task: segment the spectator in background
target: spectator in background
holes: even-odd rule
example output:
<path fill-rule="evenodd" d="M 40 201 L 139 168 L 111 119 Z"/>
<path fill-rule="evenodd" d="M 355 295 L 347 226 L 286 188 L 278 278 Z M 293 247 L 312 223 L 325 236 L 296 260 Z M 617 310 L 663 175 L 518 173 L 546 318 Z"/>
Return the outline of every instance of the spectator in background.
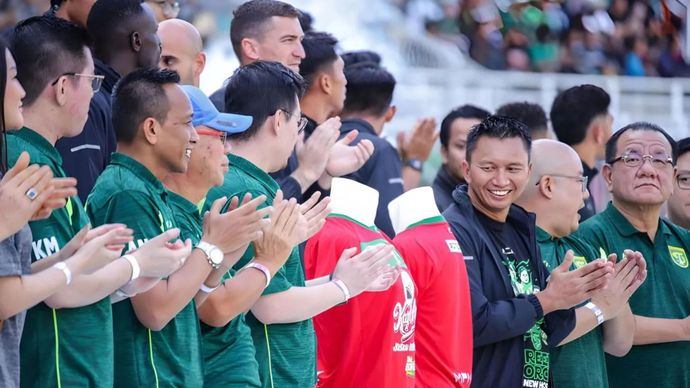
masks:
<path fill-rule="evenodd" d="M 397 109 L 391 104 L 396 81 L 392 74 L 382 67 L 371 62 L 360 62 L 345 68 L 345 76 L 347 80 L 347 93 L 342 114 L 343 120 L 340 134 L 344 135 L 353 129 L 357 129 L 359 133 L 354 143 L 367 139 L 373 143 L 374 151 L 368 161 L 357 171 L 346 177 L 376 189 L 380 195 L 375 222 L 376 226 L 383 230 L 390 238 L 395 235 L 388 213 L 388 203 L 400 195 L 408 188 L 416 187 L 422 170 L 422 163 L 426 160 L 435 140 L 435 121 L 427 119 L 420 120 L 410 136 L 406 139 L 399 139 L 403 155 L 407 157 L 404 167 L 396 149 L 386 140 L 381 137 L 384 125 L 392 119 Z"/>
<path fill-rule="evenodd" d="M 160 22 L 157 33 L 160 39 L 161 43 L 160 68 L 176 71 L 179 75 L 181 84 L 199 87 L 200 81 L 200 76 L 204 69 L 206 64 L 206 56 L 203 51 L 203 45 L 201 35 L 194 25 L 186 21 L 179 19 L 171 19 Z"/>
<path fill-rule="evenodd" d="M 310 32 L 314 30 L 312 25 L 314 20 L 313 19 L 312 15 L 304 10 L 299 10 L 300 15 L 299 15 L 298 19 L 301 27 L 304 33 Z"/>
<path fill-rule="evenodd" d="M 353 51 L 347 52 L 342 54 L 342 58 L 344 62 L 345 67 L 361 62 L 371 62 L 377 65 L 381 65 L 381 58 L 379 54 L 373 51 L 365 50 L 361 50 L 359 51 Z"/>
<path fill-rule="evenodd" d="M 596 86 L 586 84 L 573 87 L 559 93 L 553 103 L 550 113 L 552 127 L 558 140 L 572 147 L 578 154 L 583 163 L 584 175 L 588 178 L 589 186 L 598 172 L 595 166 L 598 161 L 603 159 L 605 154 L 605 145 L 611 135 L 613 118 L 608 111 L 610 103 L 610 96 L 602 89 Z M 596 213 L 596 207 L 591 195 L 585 202 L 585 207 L 580 210 L 581 221 L 585 221 Z"/>
<path fill-rule="evenodd" d="M 61 155 L 66 176 L 77 177 L 79 197 L 84 203 L 94 185 L 97 178 L 109 163 L 111 155 L 116 149 L 116 139 L 111 120 L 111 93 L 116 82 L 123 76 L 139 68 L 157 66 L 160 58 L 160 43 L 156 34 L 157 24 L 150 9 L 142 4 L 140 0 L 98 0 L 93 6 L 88 16 L 87 29 L 92 40 L 96 74 L 105 76 L 99 92 L 93 97 L 89 110 L 89 117 L 81 134 L 74 137 L 62 139 L 55 144 Z"/>
<path fill-rule="evenodd" d="M 467 135 L 472 127 L 491 115 L 487 110 L 471 105 L 463 105 L 449 112 L 441 123 L 440 136 L 442 165 L 437 174 L 432 186 L 436 203 L 441 213 L 453 202 L 452 192 L 459 185 L 465 183 L 461 167 L 465 157 Z"/>
<path fill-rule="evenodd" d="M 145 3 L 150 7 L 153 12 L 157 22 L 161 22 L 165 20 L 173 19 L 177 17 L 180 11 L 180 5 L 179 1 L 184 1 L 182 0 L 144 0 Z"/>
<path fill-rule="evenodd" d="M 525 124 L 529 129 L 532 140 L 536 140 L 550 137 L 549 136 L 548 131 L 548 120 L 545 112 L 540 105 L 527 102 L 518 102 L 514 103 L 509 103 L 497 108 L 496 115 L 508 117 L 515 119 Z"/>
<path fill-rule="evenodd" d="M 647 50 L 647 45 L 643 38 L 637 35 L 624 37 L 624 47 L 626 51 L 624 58 L 623 74 L 630 76 L 645 76 L 646 74 L 645 66 L 643 61 L 646 56 Z"/>
<path fill-rule="evenodd" d="M 673 193 L 667 203 L 668 217 L 673 223 L 690 231 L 690 138 L 685 138 L 678 141 L 678 156 L 676 164 L 676 172 L 674 178 L 674 184 Z"/>
<path fill-rule="evenodd" d="M 78 25 L 83 28 L 87 28 L 87 23 L 88 15 L 96 0 L 50 0 L 51 7 L 50 11 L 56 16 Z"/>

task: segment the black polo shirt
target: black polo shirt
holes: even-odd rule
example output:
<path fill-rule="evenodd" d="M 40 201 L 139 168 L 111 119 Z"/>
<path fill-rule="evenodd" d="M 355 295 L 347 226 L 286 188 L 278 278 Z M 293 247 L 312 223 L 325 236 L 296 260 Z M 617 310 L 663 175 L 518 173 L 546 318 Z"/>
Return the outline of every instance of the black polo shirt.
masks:
<path fill-rule="evenodd" d="M 386 140 L 378 136 L 372 126 L 366 121 L 359 119 L 342 120 L 341 133 L 341 138 L 355 128 L 359 131 L 358 137 L 350 144 L 355 145 L 364 139 L 370 140 L 374 146 L 374 152 L 366 163 L 357 171 L 344 177 L 359 182 L 375 189 L 379 192 L 379 200 L 375 222 L 376 226 L 385 232 L 389 237 L 393 237 L 395 233 L 390 220 L 388 210 L 388 205 L 390 201 L 403 194 L 404 190 L 402 175 L 402 165 L 397 150 Z"/>
<path fill-rule="evenodd" d="M 585 206 L 579 210 L 580 217 L 580 222 L 583 222 L 596 214 L 596 210 L 594 201 L 593 196 L 590 195 L 585 202 Z M 583 170 L 583 175 L 588 178 L 588 191 L 592 182 L 592 181 L 599 171 L 595 168 L 590 168 L 586 163 L 582 162 Z"/>

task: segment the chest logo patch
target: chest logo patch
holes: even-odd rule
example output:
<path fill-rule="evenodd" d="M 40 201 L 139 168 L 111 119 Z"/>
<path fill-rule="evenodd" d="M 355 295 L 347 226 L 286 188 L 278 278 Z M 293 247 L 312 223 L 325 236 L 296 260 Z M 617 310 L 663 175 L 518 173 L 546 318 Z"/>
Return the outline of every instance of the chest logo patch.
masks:
<path fill-rule="evenodd" d="M 450 252 L 455 253 L 462 253 L 459 243 L 458 244 L 457 240 L 445 240 Z"/>
<path fill-rule="evenodd" d="M 573 259 L 573 265 L 574 265 L 576 269 L 578 269 L 586 265 L 587 263 L 585 257 L 581 256 L 574 256 Z"/>
<path fill-rule="evenodd" d="M 688 268 L 689 262 L 685 250 L 682 248 L 671 246 L 669 245 L 668 247 L 671 258 L 674 264 L 682 268 Z"/>

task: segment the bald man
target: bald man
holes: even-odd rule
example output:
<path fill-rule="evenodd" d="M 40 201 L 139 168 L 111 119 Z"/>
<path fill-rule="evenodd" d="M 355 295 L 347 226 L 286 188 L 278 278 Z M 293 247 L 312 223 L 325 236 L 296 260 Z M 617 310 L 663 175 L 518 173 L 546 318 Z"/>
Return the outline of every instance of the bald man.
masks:
<path fill-rule="evenodd" d="M 571 269 L 578 268 L 601 256 L 614 262 L 617 256 L 601 254 L 584 242 L 570 236 L 579 226 L 579 211 L 588 197 L 587 180 L 583 175 L 582 164 L 578 155 L 569 145 L 552 140 L 536 140 L 532 146 L 533 171 L 527 187 L 516 203 L 536 215 L 537 240 L 544 263 L 551 270 L 558 266 L 569 249 L 575 254 Z M 643 257 L 637 252 L 625 251 L 625 258 L 615 265 L 616 271 L 607 289 L 594 296 L 591 301 L 576 309 L 576 320 L 584 319 L 592 322 L 593 330 L 566 345 L 551 349 L 551 371 L 555 387 L 608 387 L 604 352 L 620 357 L 626 354 L 633 345 L 634 320 L 627 300 L 646 278 L 646 267 Z"/>
<path fill-rule="evenodd" d="M 158 35 L 160 39 L 162 49 L 160 59 L 160 67 L 163 68 L 176 71 L 180 76 L 181 81 L 180 84 L 192 85 L 199 88 L 200 76 L 205 67 L 206 61 L 206 55 L 202 52 L 203 46 L 201 35 L 197 29 L 192 24 L 180 19 L 169 19 L 159 23 L 158 28 Z"/>

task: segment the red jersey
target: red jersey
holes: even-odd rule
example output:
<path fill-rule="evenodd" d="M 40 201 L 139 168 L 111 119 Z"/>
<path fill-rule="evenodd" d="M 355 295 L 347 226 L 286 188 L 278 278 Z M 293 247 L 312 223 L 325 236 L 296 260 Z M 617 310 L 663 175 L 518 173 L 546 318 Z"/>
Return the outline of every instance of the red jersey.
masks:
<path fill-rule="evenodd" d="M 402 255 L 411 273 L 418 290 L 418 312 L 415 336 L 416 342 L 416 387 L 469 387 L 471 380 L 473 348 L 472 314 L 467 272 L 459 244 L 442 216 L 437 216 L 420 222 L 397 235 L 393 241 L 396 248 Z"/>
<path fill-rule="evenodd" d="M 400 265 L 403 269 L 400 277 L 391 288 L 383 292 L 365 292 L 353 298 L 346 303 L 330 309 L 313 318 L 317 339 L 317 356 L 318 378 L 317 387 L 415 387 L 415 344 L 414 340 L 416 309 L 416 288 L 401 256 L 395 250 L 392 265 Z M 308 240 L 304 255 L 305 276 L 308 280 L 331 274 L 343 250 L 352 247 L 359 247 L 358 252 L 369 246 L 391 243 L 383 233 L 344 216 L 330 215 L 320 233 Z"/>

